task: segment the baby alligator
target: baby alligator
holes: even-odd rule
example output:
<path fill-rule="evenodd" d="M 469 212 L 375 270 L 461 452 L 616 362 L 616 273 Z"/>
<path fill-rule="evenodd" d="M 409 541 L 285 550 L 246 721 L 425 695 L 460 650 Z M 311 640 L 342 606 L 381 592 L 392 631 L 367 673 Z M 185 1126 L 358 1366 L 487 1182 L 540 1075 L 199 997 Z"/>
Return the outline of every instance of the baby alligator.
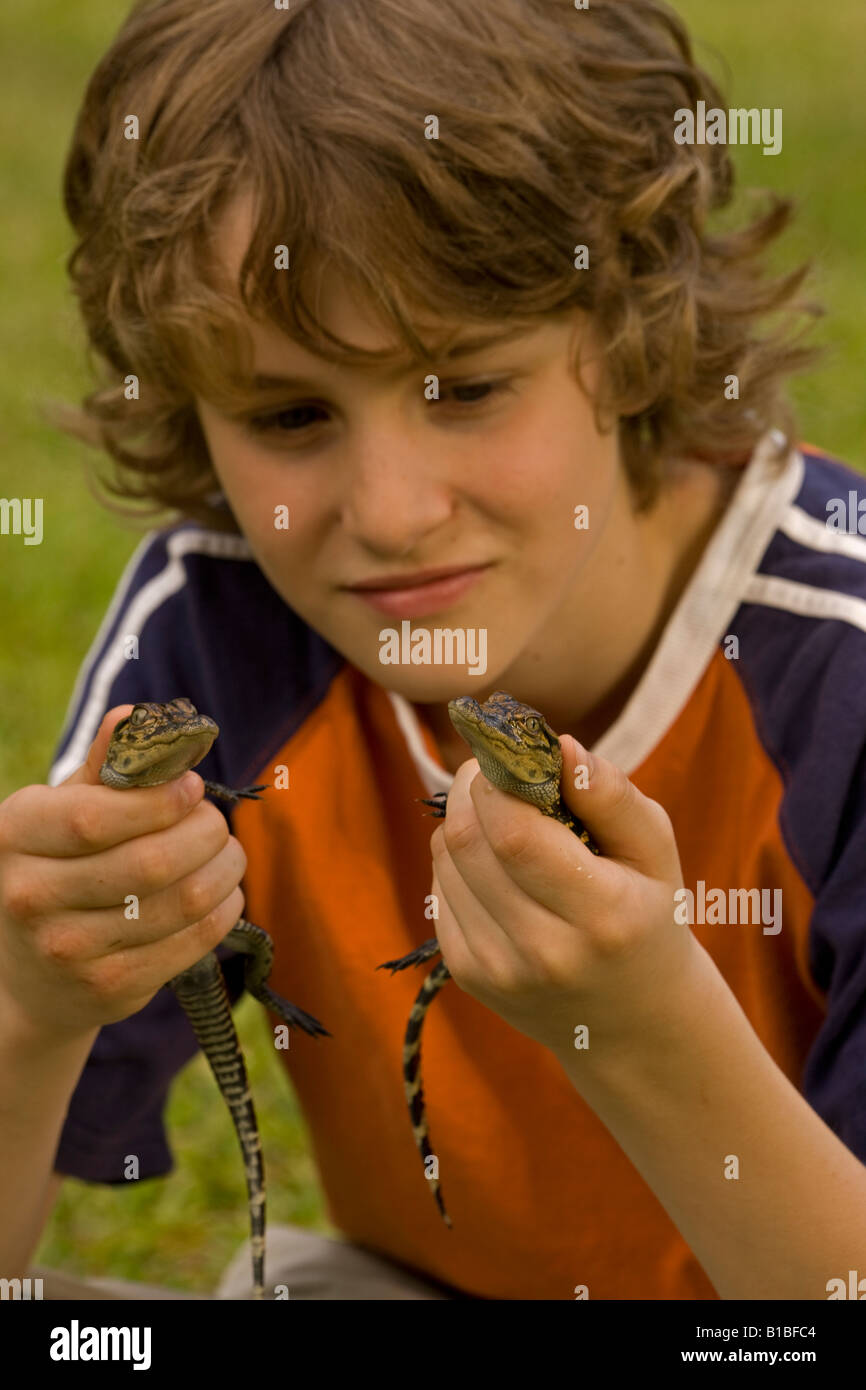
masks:
<path fill-rule="evenodd" d="M 231 1114 L 243 1153 L 250 1218 L 254 1298 L 264 1298 L 265 1220 L 265 1181 L 261 1144 L 242 1051 L 236 1033 L 222 971 L 216 954 L 210 950 L 202 959 L 167 982 L 187 1015 Z M 115 726 L 99 776 L 104 785 L 120 789 L 158 785 L 175 779 L 201 761 L 220 732 L 216 723 L 206 715 L 200 715 L 188 699 L 178 698 L 166 703 L 140 703 Z M 245 988 L 291 1027 L 299 1027 L 311 1036 L 330 1035 L 316 1019 L 274 993 L 267 985 L 273 954 L 273 942 L 266 932 L 241 917 L 224 939 L 224 943 L 245 955 Z M 205 780 L 207 794 L 232 803 L 239 798 L 258 800 L 264 785 L 237 791 Z"/>
<path fill-rule="evenodd" d="M 499 690 L 481 705 L 471 697 L 461 697 L 448 702 L 449 717 L 456 730 L 465 738 L 485 777 L 499 788 L 537 806 L 546 815 L 556 819 L 573 831 L 595 855 L 601 854 L 585 827 L 570 813 L 560 797 L 562 756 L 558 738 L 539 712 Z M 428 1007 L 451 975 L 443 961 L 438 963 L 425 980 L 412 1007 L 404 1039 L 403 1056 L 404 1087 L 415 1139 L 442 1218 L 447 1226 L 453 1225 L 445 1207 L 437 1174 L 438 1164 L 430 1146 L 420 1071 L 421 1034 Z M 439 953 L 439 944 L 435 936 L 402 958 L 384 963 L 376 969 L 389 968 L 393 973 L 422 963 Z M 446 815 L 447 793 L 438 793 L 433 799 L 422 799 L 440 819 Z"/>

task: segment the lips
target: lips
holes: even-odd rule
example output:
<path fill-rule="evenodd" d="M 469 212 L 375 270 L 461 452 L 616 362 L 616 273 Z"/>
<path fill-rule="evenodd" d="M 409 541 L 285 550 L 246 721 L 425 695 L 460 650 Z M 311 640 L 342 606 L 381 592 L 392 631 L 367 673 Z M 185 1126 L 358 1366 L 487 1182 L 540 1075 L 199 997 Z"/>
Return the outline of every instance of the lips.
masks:
<path fill-rule="evenodd" d="M 384 576 L 364 581 L 348 586 L 352 591 L 371 592 L 398 592 L 427 585 L 440 580 L 470 573 L 488 567 L 484 565 L 464 565 L 421 571 L 405 575 Z"/>
<path fill-rule="evenodd" d="M 381 587 L 382 580 L 369 581 L 348 590 L 369 606 L 384 614 L 401 618 L 420 617 L 447 609 L 465 596 L 491 566 L 484 565 L 470 568 L 429 571 L 392 579 L 387 587 Z"/>

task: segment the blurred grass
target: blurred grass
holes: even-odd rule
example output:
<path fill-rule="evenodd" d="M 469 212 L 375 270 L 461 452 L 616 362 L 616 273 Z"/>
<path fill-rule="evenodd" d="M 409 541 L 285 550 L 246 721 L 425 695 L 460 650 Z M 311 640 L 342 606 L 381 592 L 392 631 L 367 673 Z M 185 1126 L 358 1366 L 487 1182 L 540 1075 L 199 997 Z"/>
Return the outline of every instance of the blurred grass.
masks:
<path fill-rule="evenodd" d="M 199 1052 L 172 1087 L 164 1121 L 177 1168 L 166 1178 L 111 1186 L 66 1179 L 35 1262 L 87 1276 L 129 1279 L 184 1289 L 211 1291 L 239 1244 L 249 1235 L 242 1160 L 234 1129 L 203 1055 Z M 263 1009 L 246 995 L 233 1014 L 246 1059 L 263 1142 L 267 1189 L 267 1222 L 290 1222 L 325 1232 L 333 1231 L 325 1217 L 306 1129 L 274 1048 Z"/>
<path fill-rule="evenodd" d="M 87 77 L 128 10 L 121 0 L 5 0 L 0 19 L 4 77 L 0 106 L 0 216 L 3 228 L 0 285 L 6 310 L 2 327 L 5 369 L 0 380 L 0 495 L 44 497 L 45 537 L 42 546 L 24 546 L 20 538 L 2 537 L 2 649 L 0 653 L 0 796 L 46 775 L 77 669 L 140 533 L 98 507 L 84 478 L 89 451 L 41 424 L 36 403 L 44 397 L 78 398 L 88 386 L 83 337 L 65 281 L 64 261 L 71 244 L 59 197 L 62 164 Z M 836 0 L 831 9 L 802 0 L 759 6 L 748 0 L 709 6 L 705 0 L 681 0 L 677 6 L 698 40 L 699 59 L 720 82 L 728 104 L 784 109 L 784 148 L 776 159 L 749 148 L 734 151 L 742 182 L 794 193 L 801 213 L 777 261 L 782 268 L 812 256 L 820 266 L 813 290 L 829 309 L 816 337 L 831 347 L 824 367 L 792 387 L 802 418 L 801 437 L 862 467 L 866 417 L 862 370 L 866 340 L 866 255 L 862 240 L 866 191 L 862 176 L 862 76 L 851 56 L 866 52 L 866 7 L 861 0 Z M 198 1056 L 173 1086 L 166 1122 L 179 1167 L 169 1179 L 115 1188 L 67 1181 L 36 1258 L 78 1273 L 138 1279 L 186 1288 L 210 1288 L 247 1229 L 241 1165 L 234 1134 L 203 1058 Z M 258 1006 L 246 999 L 236 1012 L 259 1112 L 268 1173 L 270 1218 L 328 1229 L 301 1116 Z"/>

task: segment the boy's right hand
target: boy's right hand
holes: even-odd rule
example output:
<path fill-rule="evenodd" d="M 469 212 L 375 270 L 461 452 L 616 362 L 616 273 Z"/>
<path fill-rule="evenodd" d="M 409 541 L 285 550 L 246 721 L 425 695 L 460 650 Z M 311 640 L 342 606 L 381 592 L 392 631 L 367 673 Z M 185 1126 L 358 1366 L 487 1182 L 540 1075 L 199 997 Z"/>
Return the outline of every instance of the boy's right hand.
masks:
<path fill-rule="evenodd" d="M 0 803 L 0 1013 L 13 1020 L 13 1028 L 32 1037 L 57 1040 L 81 1035 L 139 1011 L 168 980 L 200 959 L 226 936 L 242 913 L 244 897 L 238 885 L 246 867 L 246 857 L 219 810 L 204 799 L 203 780 L 191 770 L 173 782 L 149 788 L 114 789 L 103 786 L 98 777 L 113 728 L 134 706 L 117 706 L 106 714 L 84 764 L 59 786 L 27 785 Z M 138 918 L 127 919 L 125 898 L 138 897 Z"/>

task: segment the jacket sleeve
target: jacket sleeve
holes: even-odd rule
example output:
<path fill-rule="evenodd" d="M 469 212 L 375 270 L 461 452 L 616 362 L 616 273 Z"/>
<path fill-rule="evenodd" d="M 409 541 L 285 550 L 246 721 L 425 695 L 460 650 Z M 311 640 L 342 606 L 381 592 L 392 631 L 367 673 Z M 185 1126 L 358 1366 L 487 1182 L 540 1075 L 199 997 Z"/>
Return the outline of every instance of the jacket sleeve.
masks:
<path fill-rule="evenodd" d="M 243 604 L 243 584 L 252 578 L 243 539 L 185 526 L 147 536 L 131 559 L 79 674 L 49 780 L 56 785 L 81 764 L 106 710 L 118 704 L 143 700 L 164 701 L 183 694 L 222 723 L 231 718 L 231 701 L 239 696 L 229 665 L 234 655 L 228 633 L 232 612 Z M 173 1167 L 163 1125 L 163 1112 L 171 1079 L 197 1051 L 197 1041 L 172 991 L 162 988 L 138 1014 L 101 1028 L 72 1096 L 53 1165 L 59 1173 L 107 1183 L 123 1182 L 126 1156 L 137 1155 L 142 1178 L 164 1174 Z M 203 775 L 231 783 L 231 775 L 244 769 L 224 766 L 232 738 L 218 741 L 199 768 Z M 243 958 L 220 949 L 230 997 L 234 1003 L 242 992 Z M 243 752 L 236 747 L 228 762 L 243 762 Z M 215 699 L 221 700 L 220 714 L 214 714 Z"/>

